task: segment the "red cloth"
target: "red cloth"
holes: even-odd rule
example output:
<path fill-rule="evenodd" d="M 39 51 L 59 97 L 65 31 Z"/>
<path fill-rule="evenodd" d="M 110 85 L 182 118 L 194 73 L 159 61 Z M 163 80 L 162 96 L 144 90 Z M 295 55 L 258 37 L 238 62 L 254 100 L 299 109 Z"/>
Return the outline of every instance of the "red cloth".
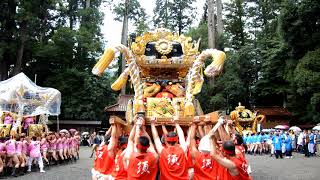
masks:
<path fill-rule="evenodd" d="M 210 154 L 211 153 L 205 153 L 197 152 L 196 155 L 195 159 L 196 161 L 194 167 L 194 180 L 213 180 L 217 179 L 217 167 L 218 169 L 217 163 L 212 157 Z"/>
<path fill-rule="evenodd" d="M 238 145 L 237 144 L 236 149 L 240 152 L 242 153 L 238 155 L 241 155 L 243 159 L 244 157 L 245 159 L 245 149 L 242 145 Z"/>
<path fill-rule="evenodd" d="M 99 172 L 105 175 L 110 175 L 113 169 L 114 163 L 114 157 L 112 157 L 109 155 L 108 146 L 106 145 L 105 145 L 98 147 L 98 149 L 96 151 L 96 158 L 94 162 L 94 169 Z"/>
<path fill-rule="evenodd" d="M 164 148 L 160 154 L 159 164 L 160 168 L 160 180 L 178 180 L 176 179 L 183 180 L 188 180 L 188 168 L 187 159 L 185 154 L 182 148 L 178 145 L 174 146 L 170 146 L 166 148 Z"/>
<path fill-rule="evenodd" d="M 156 179 L 156 177 L 158 170 L 157 161 L 153 154 L 151 153 L 135 153 L 130 157 L 129 161 L 128 170 L 128 175 L 127 179 L 130 180 L 152 180 Z"/>
<path fill-rule="evenodd" d="M 194 167 L 192 158 L 191 151 L 192 150 L 188 149 L 187 154 L 187 168 L 189 169 Z"/>
<path fill-rule="evenodd" d="M 122 150 L 119 150 L 117 154 L 116 155 L 115 160 L 115 164 L 113 169 L 112 176 L 115 180 L 127 180 L 127 172 L 124 168 L 123 162 L 123 158 L 125 154 Z"/>
<path fill-rule="evenodd" d="M 242 157 L 234 157 L 229 159 L 234 163 L 235 163 L 237 169 L 239 173 L 237 176 L 232 176 L 226 168 L 225 167 L 223 171 L 223 175 L 222 179 L 225 180 L 249 180 L 251 179 L 247 172 L 248 166 L 246 160 Z"/>

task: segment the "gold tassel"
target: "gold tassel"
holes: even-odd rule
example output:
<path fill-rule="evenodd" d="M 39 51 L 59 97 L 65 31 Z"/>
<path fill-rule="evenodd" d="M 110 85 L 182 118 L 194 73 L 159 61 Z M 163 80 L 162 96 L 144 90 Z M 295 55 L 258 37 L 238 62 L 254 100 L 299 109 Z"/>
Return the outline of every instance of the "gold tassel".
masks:
<path fill-rule="evenodd" d="M 100 59 L 97 63 L 92 70 L 92 72 L 93 74 L 101 76 L 105 70 L 109 65 L 111 63 L 115 56 L 115 49 L 111 48 L 107 48 L 109 49 L 106 49 L 104 53 Z"/>
<path fill-rule="evenodd" d="M 216 51 L 216 53 L 212 54 L 213 60 L 213 62 L 205 69 L 204 73 L 207 77 L 211 77 L 217 75 L 222 69 L 226 56 L 226 54 L 224 52 L 220 51 Z M 213 73 L 212 70 L 212 69 L 214 69 Z"/>
<path fill-rule="evenodd" d="M 193 95 L 195 95 L 201 92 L 202 87 L 203 85 L 203 81 L 197 81 L 199 82 L 195 82 L 195 86 L 193 91 Z"/>
<path fill-rule="evenodd" d="M 138 101 L 134 103 L 134 114 L 138 113 L 142 113 L 145 112 L 145 108 L 142 100 L 135 100 Z"/>
<path fill-rule="evenodd" d="M 111 86 L 112 90 L 117 91 L 121 90 L 121 89 L 126 83 L 128 79 L 128 76 L 123 76 L 121 75 Z"/>
<path fill-rule="evenodd" d="M 191 103 L 186 103 L 184 110 L 184 115 L 187 116 L 194 116 L 195 114 L 195 109 L 193 104 Z"/>

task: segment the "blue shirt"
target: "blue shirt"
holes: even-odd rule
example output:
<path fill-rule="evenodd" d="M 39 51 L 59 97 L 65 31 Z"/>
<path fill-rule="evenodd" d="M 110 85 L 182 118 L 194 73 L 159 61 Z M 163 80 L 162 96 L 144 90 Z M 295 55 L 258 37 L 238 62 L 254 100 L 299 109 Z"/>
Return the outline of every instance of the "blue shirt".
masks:
<path fill-rule="evenodd" d="M 310 142 L 308 143 L 313 144 L 314 144 L 314 134 L 312 132 L 309 136 Z"/>
<path fill-rule="evenodd" d="M 252 142 L 252 136 L 248 136 L 246 140 L 246 144 L 251 144 Z"/>
<path fill-rule="evenodd" d="M 282 148 L 282 138 L 279 136 L 274 136 L 273 141 L 273 143 L 275 150 L 280 150 L 281 152 Z"/>
<path fill-rule="evenodd" d="M 257 135 L 253 135 L 255 136 L 252 136 L 252 143 L 256 143 L 257 141 Z"/>
<path fill-rule="evenodd" d="M 257 142 L 260 142 L 261 144 L 262 140 L 262 135 L 258 135 L 257 138 Z"/>
<path fill-rule="evenodd" d="M 244 144 L 247 144 L 247 138 L 249 137 L 245 136 L 244 135 L 243 140 Z"/>
<path fill-rule="evenodd" d="M 287 151 L 291 151 L 292 149 L 292 141 L 291 143 L 292 139 L 289 135 L 288 135 L 286 139 L 285 140 L 285 148 Z"/>
<path fill-rule="evenodd" d="M 94 140 L 94 144 L 101 144 L 101 141 L 99 137 L 95 137 Z"/>

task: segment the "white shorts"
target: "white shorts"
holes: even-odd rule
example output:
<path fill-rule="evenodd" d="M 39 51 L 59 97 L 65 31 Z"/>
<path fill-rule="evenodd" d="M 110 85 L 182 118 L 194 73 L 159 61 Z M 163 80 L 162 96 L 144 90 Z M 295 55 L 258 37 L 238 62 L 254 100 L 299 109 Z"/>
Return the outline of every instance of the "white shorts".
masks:
<path fill-rule="evenodd" d="M 100 178 L 100 179 L 98 177 L 98 180 L 108 180 L 112 180 L 114 178 L 110 175 L 101 174 L 100 172 L 101 177 Z"/>
<path fill-rule="evenodd" d="M 255 143 L 258 145 L 262 143 L 260 142 Z"/>
<path fill-rule="evenodd" d="M 249 175 L 253 172 L 250 165 L 248 165 L 247 171 Z"/>
<path fill-rule="evenodd" d="M 98 178 L 96 179 L 101 180 L 112 180 L 112 176 L 110 175 L 106 175 L 101 173 L 97 171 L 96 171 L 93 167 L 91 171 L 92 177 Z"/>
<path fill-rule="evenodd" d="M 93 168 L 92 168 L 91 172 L 93 178 L 94 177 L 98 178 L 100 175 L 100 173 Z"/>

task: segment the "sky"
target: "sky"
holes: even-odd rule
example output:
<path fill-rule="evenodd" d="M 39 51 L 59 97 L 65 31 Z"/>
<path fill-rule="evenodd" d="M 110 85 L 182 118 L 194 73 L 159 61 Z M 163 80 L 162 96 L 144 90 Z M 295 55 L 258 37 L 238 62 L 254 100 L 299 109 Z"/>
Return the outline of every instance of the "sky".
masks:
<path fill-rule="evenodd" d="M 119 44 L 120 44 L 121 40 L 122 22 L 115 21 L 114 18 L 115 17 L 112 13 L 112 9 L 111 11 L 110 8 L 105 5 L 101 7 L 103 12 L 104 12 L 105 16 L 104 15 L 103 25 L 101 28 L 102 33 L 104 38 L 104 41 L 106 41 L 106 47 L 113 46 Z M 143 8 L 145 9 L 147 14 L 151 19 L 153 16 L 153 10 L 155 6 L 155 0 L 138 0 Z M 193 22 L 192 26 L 196 26 L 197 25 L 203 13 L 203 6 L 205 2 L 205 0 L 196 0 L 196 1 L 193 6 L 196 8 L 196 12 L 197 16 L 195 21 Z M 129 33 L 135 30 L 131 23 L 129 25 Z M 115 2 L 119 1 L 120 0 L 115 0 Z"/>

